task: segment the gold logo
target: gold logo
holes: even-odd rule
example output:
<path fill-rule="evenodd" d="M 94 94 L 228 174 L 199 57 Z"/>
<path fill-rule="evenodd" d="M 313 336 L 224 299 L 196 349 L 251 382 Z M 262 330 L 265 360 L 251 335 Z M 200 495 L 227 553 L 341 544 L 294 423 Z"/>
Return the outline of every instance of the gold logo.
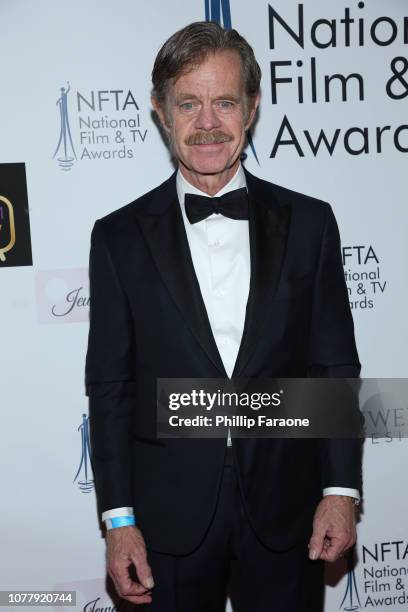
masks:
<path fill-rule="evenodd" d="M 3 202 L 8 210 L 9 221 L 10 233 L 10 239 L 8 243 L 4 246 L 0 246 L 0 261 L 4 262 L 6 260 L 5 253 L 11 250 L 15 243 L 15 229 L 14 214 L 13 207 L 10 201 L 5 197 L 0 195 L 0 203 Z M 3 215 L 1 215 L 0 220 L 0 236 L 3 225 Z M 1 209 L 1 203 L 0 205 L 0 211 Z"/>

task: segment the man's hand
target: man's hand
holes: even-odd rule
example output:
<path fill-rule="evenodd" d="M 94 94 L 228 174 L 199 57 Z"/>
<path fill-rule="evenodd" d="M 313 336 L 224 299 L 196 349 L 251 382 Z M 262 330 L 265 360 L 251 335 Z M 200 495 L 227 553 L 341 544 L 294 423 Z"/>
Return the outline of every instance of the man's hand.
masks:
<path fill-rule="evenodd" d="M 152 600 L 151 591 L 154 585 L 152 574 L 147 559 L 145 542 L 140 530 L 133 526 L 126 526 L 112 529 L 106 531 L 107 555 L 107 570 L 113 581 L 117 592 L 119 596 L 135 604 L 151 603 Z M 129 574 L 129 565 L 134 564 L 139 582 L 132 580 Z"/>
<path fill-rule="evenodd" d="M 313 532 L 309 544 L 309 558 L 313 560 L 318 559 L 332 562 L 336 560 L 348 549 L 353 546 L 356 540 L 356 527 L 355 506 L 352 497 L 337 495 L 327 495 L 320 502 L 315 512 L 313 524 Z"/>

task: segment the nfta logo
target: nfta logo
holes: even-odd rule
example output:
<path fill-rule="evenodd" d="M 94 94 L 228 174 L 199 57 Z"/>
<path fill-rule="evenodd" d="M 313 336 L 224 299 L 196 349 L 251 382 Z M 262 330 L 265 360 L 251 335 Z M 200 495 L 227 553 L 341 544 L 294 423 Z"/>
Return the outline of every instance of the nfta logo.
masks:
<path fill-rule="evenodd" d="M 359 245 L 357 246 L 346 246 L 342 248 L 342 254 L 343 266 L 352 264 L 361 265 L 365 265 L 368 263 L 374 262 L 378 264 L 379 260 L 372 246 Z"/>
<path fill-rule="evenodd" d="M 139 107 L 132 92 L 123 90 L 93 90 L 86 94 L 82 94 L 78 90 L 77 95 L 77 108 L 80 113 L 84 109 L 91 109 L 94 111 L 126 111 L 129 106 L 134 110 L 139 110 Z"/>

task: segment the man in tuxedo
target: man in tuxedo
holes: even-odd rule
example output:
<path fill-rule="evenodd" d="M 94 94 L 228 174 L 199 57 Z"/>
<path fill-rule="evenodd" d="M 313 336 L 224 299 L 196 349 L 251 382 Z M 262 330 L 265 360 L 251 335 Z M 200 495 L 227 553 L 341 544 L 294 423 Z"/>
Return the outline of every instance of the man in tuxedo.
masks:
<path fill-rule="evenodd" d="M 91 313 L 85 380 L 90 401 L 91 445 L 98 503 L 106 529 L 108 571 L 120 596 L 159 612 L 223 612 L 227 591 L 238 612 L 320 612 L 324 561 L 333 561 L 355 543 L 355 505 L 360 489 L 360 443 L 351 439 L 197 439 L 160 439 L 156 430 L 156 388 L 157 378 L 356 377 L 360 370 L 341 259 L 338 229 L 329 204 L 252 176 L 241 164 L 241 153 L 258 108 L 261 72 L 250 46 L 235 30 L 226 31 L 215 23 L 195 22 L 172 35 L 159 51 L 154 65 L 152 102 L 179 168 L 168 180 L 142 197 L 97 221 L 92 232 L 90 261 Z"/>

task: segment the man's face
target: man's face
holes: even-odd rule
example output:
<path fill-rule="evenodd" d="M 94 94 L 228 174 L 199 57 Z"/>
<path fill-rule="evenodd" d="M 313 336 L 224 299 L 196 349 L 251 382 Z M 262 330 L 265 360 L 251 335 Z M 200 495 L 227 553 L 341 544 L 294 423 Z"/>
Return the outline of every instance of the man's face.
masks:
<path fill-rule="evenodd" d="M 212 175 L 219 174 L 238 163 L 239 157 L 245 143 L 245 131 L 252 122 L 259 100 L 247 101 L 243 84 L 241 59 L 237 52 L 225 51 L 210 55 L 202 63 L 181 74 L 169 89 L 167 96 L 165 109 L 160 108 L 153 102 L 170 139 L 171 147 L 178 160 L 191 172 L 203 175 Z"/>

